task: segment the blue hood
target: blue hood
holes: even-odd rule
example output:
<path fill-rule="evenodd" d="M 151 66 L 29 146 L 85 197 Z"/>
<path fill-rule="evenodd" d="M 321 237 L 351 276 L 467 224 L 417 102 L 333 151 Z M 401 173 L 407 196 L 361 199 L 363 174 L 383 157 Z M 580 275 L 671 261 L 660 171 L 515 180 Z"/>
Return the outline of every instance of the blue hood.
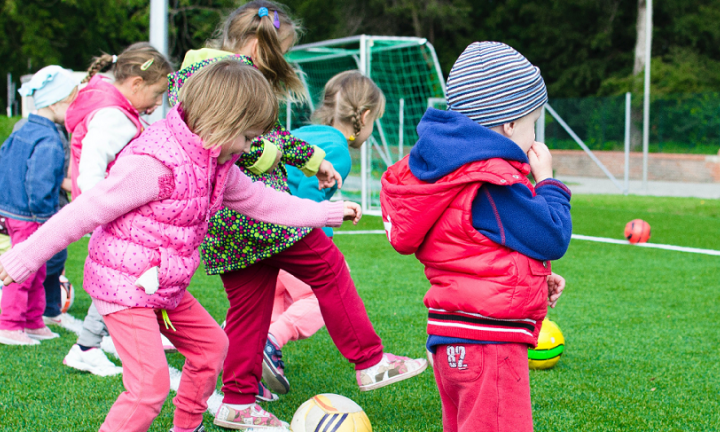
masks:
<path fill-rule="evenodd" d="M 444 176 L 469 163 L 496 158 L 528 163 L 527 156 L 518 145 L 509 139 L 491 130 L 476 123 L 464 115 L 456 112 L 440 110 L 429 108 L 421 120 L 417 128 L 419 139 L 410 152 L 409 163 L 410 170 L 414 176 L 423 181 L 433 183 Z"/>

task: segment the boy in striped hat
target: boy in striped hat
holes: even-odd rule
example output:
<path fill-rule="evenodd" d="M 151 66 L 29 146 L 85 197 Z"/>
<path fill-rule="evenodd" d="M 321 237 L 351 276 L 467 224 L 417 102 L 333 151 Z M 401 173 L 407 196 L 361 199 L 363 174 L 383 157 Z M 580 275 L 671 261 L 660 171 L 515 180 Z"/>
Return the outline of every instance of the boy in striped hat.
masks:
<path fill-rule="evenodd" d="M 535 346 L 548 305 L 554 307 L 564 287 L 564 278 L 551 272 L 550 261 L 564 256 L 571 238 L 570 191 L 563 183 L 553 178 L 552 161 L 548 147 L 535 141 L 534 125 L 548 96 L 539 69 L 511 47 L 497 42 L 476 42 L 467 47 L 450 71 L 447 85 L 448 111 L 428 109 L 418 127 L 419 140 L 409 155 L 383 174 L 381 198 L 383 217 L 389 241 L 400 254 L 416 253 L 432 286 L 423 300 L 429 310 L 427 347 L 434 362 L 435 375 L 442 402 L 444 432 L 497 431 L 518 432 L 533 431 L 527 348 Z M 526 176 L 532 172 L 535 185 Z"/>

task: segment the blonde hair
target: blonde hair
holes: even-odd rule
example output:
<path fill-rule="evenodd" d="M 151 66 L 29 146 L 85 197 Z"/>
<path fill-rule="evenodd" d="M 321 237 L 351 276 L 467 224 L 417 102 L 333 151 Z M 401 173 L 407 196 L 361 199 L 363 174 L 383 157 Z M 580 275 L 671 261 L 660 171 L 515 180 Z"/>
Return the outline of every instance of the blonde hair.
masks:
<path fill-rule="evenodd" d="M 302 30 L 299 21 L 292 20 L 283 6 L 270 1 L 262 0 L 256 0 L 245 4 L 231 13 L 217 32 L 217 38 L 213 44 L 215 48 L 237 53 L 253 38 L 258 38 L 258 48 L 256 58 L 252 59 L 254 63 L 270 83 L 278 96 L 294 101 L 303 101 L 307 99 L 307 94 L 302 82 L 293 68 L 285 59 L 281 43 L 290 39 L 292 47 L 299 38 Z M 260 8 L 268 8 L 268 16 L 261 17 L 257 14 Z M 280 28 L 275 28 L 274 21 L 275 13 L 278 18 Z"/>
<path fill-rule="evenodd" d="M 173 72 L 172 66 L 165 56 L 164 56 L 147 42 L 141 42 L 130 45 L 120 55 L 116 56 L 104 53 L 100 56 L 94 58 L 88 70 L 88 74 L 82 82 L 84 83 L 89 82 L 92 77 L 110 66 L 116 81 L 122 83 L 127 79 L 136 76 L 140 76 L 147 85 L 151 85 L 166 77 L 169 73 Z"/>
<path fill-rule="evenodd" d="M 222 145 L 234 139 L 246 131 L 255 128 L 260 129 L 265 133 L 273 126 L 278 115 L 278 102 L 273 90 L 263 75 L 251 66 L 245 65 L 236 60 L 227 58 L 207 66 L 191 76 L 180 90 L 178 100 L 181 105 L 188 128 L 202 139 L 205 149 Z"/>
<path fill-rule="evenodd" d="M 369 78 L 363 75 L 358 70 L 350 70 L 338 74 L 331 78 L 325 86 L 322 104 L 313 113 L 311 118 L 314 123 L 332 126 L 336 119 L 353 127 L 355 136 L 359 133 L 363 126 L 361 117 L 364 112 L 369 110 L 371 121 L 375 121 L 382 117 L 385 107 L 385 96 L 378 86 Z"/>

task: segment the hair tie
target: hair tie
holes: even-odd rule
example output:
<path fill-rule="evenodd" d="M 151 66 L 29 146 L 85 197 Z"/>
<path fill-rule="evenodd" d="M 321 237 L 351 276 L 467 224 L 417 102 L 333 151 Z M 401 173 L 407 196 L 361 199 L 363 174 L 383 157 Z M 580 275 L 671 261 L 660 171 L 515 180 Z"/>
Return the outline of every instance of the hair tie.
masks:
<path fill-rule="evenodd" d="M 153 64 L 154 60 L 155 59 L 150 59 L 141 65 L 140 69 L 143 71 L 145 71 Z"/>
<path fill-rule="evenodd" d="M 117 55 L 113 55 L 112 58 L 112 62 L 113 64 L 117 63 L 118 57 Z"/>
<path fill-rule="evenodd" d="M 349 141 L 355 141 L 355 139 L 356 139 L 354 135 L 350 135 L 347 139 Z"/>
<path fill-rule="evenodd" d="M 280 28 L 280 23 L 279 16 L 277 11 L 278 10 L 274 11 L 274 17 L 273 24 L 277 30 L 278 29 Z"/>
<path fill-rule="evenodd" d="M 258 17 L 262 18 L 263 17 L 268 16 L 269 13 L 268 8 L 264 7 L 260 7 L 258 11 Z"/>

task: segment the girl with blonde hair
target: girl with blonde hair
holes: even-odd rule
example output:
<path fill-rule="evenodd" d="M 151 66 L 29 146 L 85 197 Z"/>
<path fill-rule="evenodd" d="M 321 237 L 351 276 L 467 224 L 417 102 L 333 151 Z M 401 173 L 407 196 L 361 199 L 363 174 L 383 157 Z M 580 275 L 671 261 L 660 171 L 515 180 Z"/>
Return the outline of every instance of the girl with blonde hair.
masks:
<path fill-rule="evenodd" d="M 173 432 L 200 432 L 208 398 L 214 390 L 228 346 L 228 339 L 215 321 L 186 289 L 200 262 L 198 247 L 205 235 L 210 217 L 224 206 L 266 222 L 316 226 L 339 226 L 343 219 L 360 220 L 360 207 L 353 203 L 315 203 L 272 190 L 247 178 L 234 163 L 240 154 L 249 150 L 250 141 L 270 128 L 277 113 L 277 101 L 267 81 L 254 69 L 229 59 L 213 64 L 191 78 L 180 94 L 179 103 L 164 120 L 155 123 L 121 152 L 107 178 L 65 207 L 28 239 L 0 257 L 0 279 L 6 284 L 25 279 L 55 253 L 88 232 L 92 232 L 83 286 L 104 318 L 123 365 L 123 381 L 126 391 L 119 396 L 99 431 L 147 431 L 160 411 L 170 391 L 169 371 L 160 336 L 164 334 L 186 358 L 176 398 Z"/>

